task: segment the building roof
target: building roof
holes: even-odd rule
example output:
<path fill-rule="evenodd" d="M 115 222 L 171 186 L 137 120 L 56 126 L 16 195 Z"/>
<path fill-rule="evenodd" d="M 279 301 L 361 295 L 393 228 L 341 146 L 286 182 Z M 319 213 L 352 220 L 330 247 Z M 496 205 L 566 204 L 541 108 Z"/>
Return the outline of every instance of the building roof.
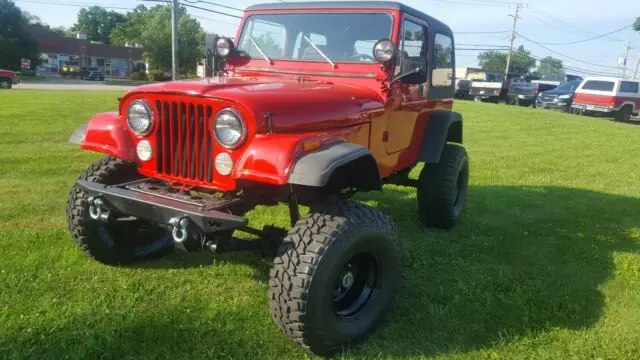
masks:
<path fill-rule="evenodd" d="M 338 9 L 342 8 L 346 9 L 351 8 L 359 9 L 361 8 L 384 9 L 389 9 L 398 10 L 424 20 L 429 23 L 434 32 L 442 33 L 448 35 L 452 35 L 452 31 L 446 24 L 416 9 L 398 2 L 390 1 L 321 1 L 317 2 L 284 2 L 260 4 L 249 6 L 245 11 L 266 10 L 286 10 L 309 9 Z"/>
<path fill-rule="evenodd" d="M 130 59 L 140 61 L 143 55 L 143 48 L 114 46 L 105 44 L 96 44 L 86 40 L 69 37 L 64 37 L 46 28 L 38 26 L 31 26 L 29 31 L 35 39 L 41 53 L 51 53 L 63 55 L 82 55 L 105 58 L 109 58 Z"/>

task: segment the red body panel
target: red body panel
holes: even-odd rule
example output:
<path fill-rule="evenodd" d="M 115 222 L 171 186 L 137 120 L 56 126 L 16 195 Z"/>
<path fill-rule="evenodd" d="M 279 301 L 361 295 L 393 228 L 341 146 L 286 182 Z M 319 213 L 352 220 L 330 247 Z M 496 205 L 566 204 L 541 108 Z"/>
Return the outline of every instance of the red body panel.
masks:
<path fill-rule="evenodd" d="M 229 150 L 214 142 L 212 154 L 204 154 L 207 163 L 220 152 L 228 152 L 236 165 L 229 177 L 214 173 L 212 181 L 178 178 L 166 173 L 164 164 L 157 164 L 155 156 L 149 162 L 140 162 L 139 170 L 142 174 L 188 185 L 206 187 L 224 191 L 237 190 L 237 180 L 245 180 L 280 185 L 287 184 L 290 172 L 298 158 L 304 154 L 303 145 L 308 140 L 319 140 L 323 143 L 342 140 L 368 147 L 376 160 L 381 177 L 386 177 L 415 164 L 432 110 L 452 110 L 453 99 L 427 101 L 428 84 L 407 85 L 398 80 L 388 91 L 386 82 L 394 67 L 386 69 L 376 63 L 339 63 L 334 69 L 325 61 L 304 61 L 274 60 L 271 65 L 261 59 L 230 58 L 227 67 L 231 76 L 192 81 L 171 82 L 142 86 L 126 93 L 120 103 L 120 114 L 124 114 L 131 101 L 143 98 L 158 112 L 155 104 L 183 102 L 196 109 L 200 107 L 213 109 L 212 117 L 204 119 L 208 131 L 216 112 L 225 107 L 233 107 L 241 114 L 248 128 L 247 141 L 237 149 Z M 114 113 L 98 115 L 90 122 L 82 148 L 104 152 L 114 156 L 129 159 L 135 158 L 135 146 L 141 139 L 128 130 L 124 117 Z M 396 10 L 367 9 L 338 9 L 342 12 L 366 11 L 389 12 L 394 18 L 392 41 L 396 42 L 400 28 L 401 14 Z M 149 141 L 155 150 L 159 140 L 155 130 L 143 138 Z M 184 135 L 172 128 L 171 141 Z"/>
<path fill-rule="evenodd" d="M 0 77 L 4 77 L 8 78 L 12 80 L 16 77 L 16 73 L 12 71 L 0 69 Z"/>
<path fill-rule="evenodd" d="M 573 103 L 576 104 L 580 104 L 600 106 L 604 106 L 608 107 L 611 106 L 615 106 L 616 102 L 616 97 L 611 95 L 602 95 L 581 93 L 577 92 L 575 96 Z"/>

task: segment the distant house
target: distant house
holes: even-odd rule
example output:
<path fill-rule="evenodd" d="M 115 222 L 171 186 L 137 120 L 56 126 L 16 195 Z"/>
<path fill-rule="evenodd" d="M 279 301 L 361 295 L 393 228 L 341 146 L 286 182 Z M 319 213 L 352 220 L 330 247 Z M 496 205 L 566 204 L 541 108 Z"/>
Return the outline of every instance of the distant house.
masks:
<path fill-rule="evenodd" d="M 88 41 L 86 32 L 79 32 L 76 37 L 64 37 L 46 28 L 35 26 L 28 30 L 35 38 L 41 53 L 42 64 L 38 66 L 37 72 L 46 72 L 57 73 L 63 65 L 74 65 L 83 68 L 99 68 L 109 76 L 126 78 L 131 72 L 145 69 L 143 58 L 143 50 L 141 46 L 115 46 Z"/>
<path fill-rule="evenodd" d="M 464 67 L 459 67 L 457 68 L 456 69 L 456 78 L 463 79 L 473 79 L 473 74 L 481 73 L 485 73 L 486 71 L 480 68 Z"/>

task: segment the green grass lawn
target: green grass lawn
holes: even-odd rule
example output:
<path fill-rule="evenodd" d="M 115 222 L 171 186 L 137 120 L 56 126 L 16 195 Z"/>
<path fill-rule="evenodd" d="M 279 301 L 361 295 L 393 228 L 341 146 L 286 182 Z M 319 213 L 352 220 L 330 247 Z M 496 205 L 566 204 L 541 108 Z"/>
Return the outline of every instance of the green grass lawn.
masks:
<path fill-rule="evenodd" d="M 398 296 L 389 318 L 366 343 L 336 356 L 345 359 L 435 358 L 445 359 L 640 359 L 640 126 L 503 105 L 459 102 L 457 108 L 465 118 L 465 141 L 471 160 L 471 187 L 462 225 L 450 232 L 423 228 L 417 219 L 416 194 L 411 188 L 386 186 L 383 193 L 360 194 L 359 198 L 390 214 L 399 227 L 404 244 L 405 268 Z M 7 91 L 0 93 L 0 339 L 0 358 L 149 359 L 291 359 L 314 358 L 288 340 L 271 321 L 266 298 L 268 262 L 251 253 L 213 254 L 176 252 L 167 258 L 128 267 L 108 267 L 90 260 L 75 248 L 66 229 L 64 212 L 68 190 L 82 170 L 101 155 L 81 151 L 66 141 L 73 130 L 97 112 L 115 109 L 118 93 Z M 248 215 L 254 224 L 288 225 L 284 206 L 258 209 Z"/>

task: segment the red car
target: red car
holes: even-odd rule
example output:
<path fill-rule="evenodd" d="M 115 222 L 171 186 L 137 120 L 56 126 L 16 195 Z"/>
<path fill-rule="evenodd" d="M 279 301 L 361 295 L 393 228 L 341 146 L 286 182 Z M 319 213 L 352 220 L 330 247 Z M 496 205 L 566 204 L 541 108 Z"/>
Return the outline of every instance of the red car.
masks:
<path fill-rule="evenodd" d="M 11 89 L 13 85 L 19 83 L 19 81 L 17 77 L 15 72 L 8 70 L 0 69 L 0 89 Z"/>
<path fill-rule="evenodd" d="M 469 170 L 467 154 L 462 144 L 462 116 L 452 111 L 455 73 L 453 33 L 447 25 L 413 8 L 394 2 L 286 2 L 248 7 L 240 24 L 235 41 L 223 38 L 216 41 L 214 63 L 226 62 L 222 72 L 209 79 L 146 85 L 130 91 L 120 99 L 118 111 L 97 115 L 74 135 L 82 148 L 108 155 L 85 170 L 70 192 L 67 212 L 69 229 L 79 248 L 102 263 L 117 264 L 165 254 L 179 242 L 188 250 L 225 251 L 258 247 L 275 258 L 269 281 L 269 302 L 273 319 L 288 336 L 317 354 L 328 354 L 343 345 L 364 339 L 389 309 L 400 278 L 401 240 L 392 219 L 380 210 L 351 199 L 358 192 L 381 191 L 389 182 L 417 188 L 417 213 L 425 225 L 448 229 L 459 223 L 466 199 Z M 249 226 L 246 213 L 258 205 L 273 205 L 288 204 L 291 227 L 288 231 L 268 226 L 260 230 Z M 243 242 L 231 236 L 236 230 L 259 236 L 262 240 Z M 415 165 L 424 164 L 417 179 L 408 177 Z M 300 205 L 308 206 L 308 213 L 301 215 Z"/>

